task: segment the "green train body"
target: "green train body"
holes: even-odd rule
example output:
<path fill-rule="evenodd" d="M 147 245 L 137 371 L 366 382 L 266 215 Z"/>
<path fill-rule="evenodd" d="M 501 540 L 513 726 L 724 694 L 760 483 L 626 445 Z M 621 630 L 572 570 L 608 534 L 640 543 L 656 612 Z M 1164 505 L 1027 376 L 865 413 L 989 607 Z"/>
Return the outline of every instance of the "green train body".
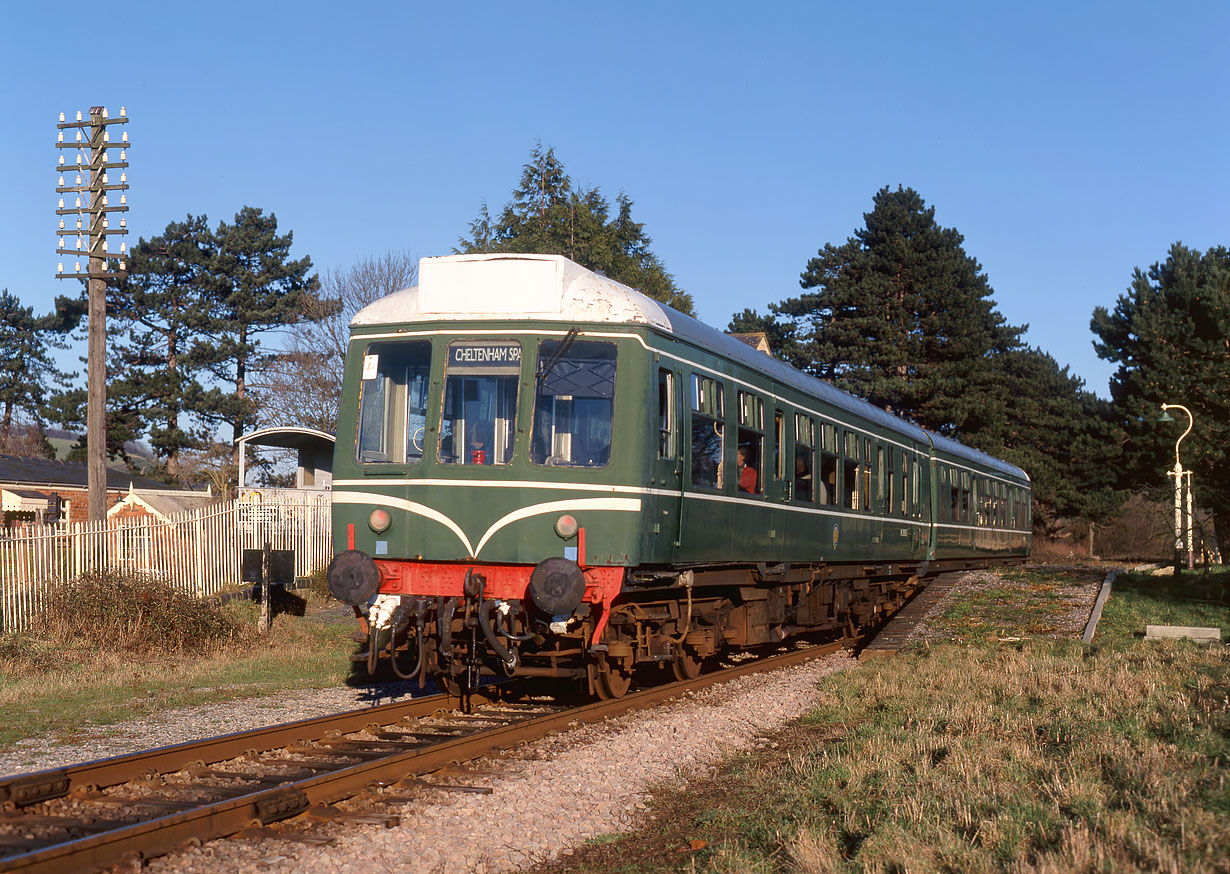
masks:
<path fill-rule="evenodd" d="M 681 677 L 727 648 L 754 645 L 806 630 L 853 628 L 895 608 L 914 588 L 941 570 L 1024 560 L 1030 547 L 1029 478 L 1018 468 L 912 425 L 559 256 L 501 255 L 422 259 L 419 285 L 376 302 L 353 321 L 334 462 L 333 505 L 335 562 L 329 573 L 333 591 L 356 606 L 370 633 L 369 666 L 385 657 L 399 673 L 473 683 L 482 672 L 583 678 L 600 694 L 621 694 L 636 665 L 672 666 Z"/>

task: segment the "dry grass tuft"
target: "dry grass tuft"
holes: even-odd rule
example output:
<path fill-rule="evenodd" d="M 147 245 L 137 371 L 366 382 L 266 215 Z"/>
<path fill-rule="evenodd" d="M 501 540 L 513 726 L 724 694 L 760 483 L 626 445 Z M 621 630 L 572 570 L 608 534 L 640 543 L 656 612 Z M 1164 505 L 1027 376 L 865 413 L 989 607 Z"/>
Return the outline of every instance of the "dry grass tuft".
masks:
<path fill-rule="evenodd" d="M 249 632 L 233 615 L 216 604 L 176 590 L 163 580 L 144 574 L 109 570 L 88 573 L 60 588 L 55 597 L 36 620 L 37 635 L 65 645 L 132 654 L 208 652 L 245 637 Z"/>

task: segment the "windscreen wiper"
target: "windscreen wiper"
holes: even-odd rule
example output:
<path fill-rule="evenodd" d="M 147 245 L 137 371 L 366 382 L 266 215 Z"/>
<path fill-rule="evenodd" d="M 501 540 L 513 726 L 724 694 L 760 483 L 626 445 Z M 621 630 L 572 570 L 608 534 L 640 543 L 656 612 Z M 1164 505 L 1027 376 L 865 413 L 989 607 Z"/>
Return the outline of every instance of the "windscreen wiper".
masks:
<path fill-rule="evenodd" d="M 579 333 L 578 327 L 572 327 L 561 342 L 559 347 L 551 357 L 540 365 L 535 375 L 538 381 L 544 380 L 569 351 Z"/>

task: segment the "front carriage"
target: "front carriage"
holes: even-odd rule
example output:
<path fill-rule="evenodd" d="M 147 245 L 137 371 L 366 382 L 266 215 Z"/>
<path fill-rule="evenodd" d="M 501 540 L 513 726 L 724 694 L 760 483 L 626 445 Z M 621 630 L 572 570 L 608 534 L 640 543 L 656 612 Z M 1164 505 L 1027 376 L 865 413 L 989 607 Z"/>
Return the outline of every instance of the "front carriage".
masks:
<path fill-rule="evenodd" d="M 599 694 L 623 694 L 635 665 L 672 666 L 677 676 L 693 675 L 707 657 L 804 631 L 851 628 L 897 606 L 927 572 L 943 565 L 1019 558 L 1028 549 L 1023 520 L 980 502 L 1027 498 L 1028 480 L 1019 470 L 947 440 L 937 459 L 936 437 L 559 256 L 490 255 L 422 259 L 419 285 L 379 301 L 354 317 L 339 424 L 333 498 L 336 560 L 329 573 L 332 590 L 355 607 L 370 632 L 369 667 L 383 656 L 398 673 L 472 685 L 482 672 L 582 678 Z M 952 469 L 989 485 L 984 494 L 971 493 L 971 536 L 937 543 L 937 472 Z"/>

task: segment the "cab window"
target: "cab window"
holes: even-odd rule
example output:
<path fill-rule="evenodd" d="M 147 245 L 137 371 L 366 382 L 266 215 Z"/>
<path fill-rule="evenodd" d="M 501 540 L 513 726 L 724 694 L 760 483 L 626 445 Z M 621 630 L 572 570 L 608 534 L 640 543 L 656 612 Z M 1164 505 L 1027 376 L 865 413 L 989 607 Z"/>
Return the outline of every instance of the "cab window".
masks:
<path fill-rule="evenodd" d="M 516 430 L 515 418 L 523 348 L 517 341 L 495 340 L 460 340 L 449 344 L 439 447 L 440 463 L 471 465 L 507 464 L 511 461 Z"/>
<path fill-rule="evenodd" d="M 566 339 L 545 341 L 540 344 L 535 372 L 534 422 L 530 453 L 532 462 L 539 465 L 590 468 L 607 466 L 610 460 L 616 373 L 616 348 L 614 343 Z"/>
<path fill-rule="evenodd" d="M 363 354 L 358 425 L 355 452 L 357 461 L 366 464 L 393 464 L 415 462 L 422 458 L 425 432 L 427 388 L 431 364 L 431 344 L 425 341 L 395 343 L 371 343 Z"/>

